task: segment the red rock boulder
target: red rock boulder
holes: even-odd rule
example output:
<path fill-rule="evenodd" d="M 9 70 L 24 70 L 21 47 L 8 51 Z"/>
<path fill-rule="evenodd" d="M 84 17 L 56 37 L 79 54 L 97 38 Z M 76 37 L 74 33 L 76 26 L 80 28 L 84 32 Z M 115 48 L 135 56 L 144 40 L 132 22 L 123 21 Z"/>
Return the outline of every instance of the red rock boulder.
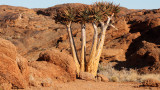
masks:
<path fill-rule="evenodd" d="M 23 77 L 18 66 L 16 61 L 16 57 L 17 53 L 16 48 L 12 43 L 6 40 L 0 38 L 0 84 L 7 83 L 11 83 L 12 85 L 12 87 L 21 88 L 25 88 L 27 85 L 26 81 Z"/>
<path fill-rule="evenodd" d="M 46 61 L 50 63 L 51 63 L 57 67 L 64 70 L 63 71 L 63 72 L 60 73 L 67 73 L 67 75 L 63 77 L 66 77 L 69 81 L 71 80 L 75 80 L 76 78 L 76 69 L 74 61 L 71 55 L 70 55 L 66 53 L 58 51 L 60 50 L 54 49 L 50 49 L 52 50 L 48 50 L 40 53 L 38 61 Z M 54 68 L 52 69 L 56 69 L 58 68 Z M 60 75 L 56 76 L 59 77 L 59 76 Z"/>

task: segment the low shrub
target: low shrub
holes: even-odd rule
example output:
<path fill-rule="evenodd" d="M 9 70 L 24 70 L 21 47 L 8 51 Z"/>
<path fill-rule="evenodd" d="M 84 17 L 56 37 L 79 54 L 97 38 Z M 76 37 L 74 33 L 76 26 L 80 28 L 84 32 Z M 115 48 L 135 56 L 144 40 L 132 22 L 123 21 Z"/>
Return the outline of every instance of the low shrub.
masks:
<path fill-rule="evenodd" d="M 142 74 L 142 75 L 137 73 L 137 70 L 133 69 L 128 70 L 125 68 L 123 68 L 123 69 L 119 71 L 119 70 L 114 69 L 112 63 L 109 63 L 105 66 L 104 66 L 100 64 L 99 63 L 98 73 L 103 75 L 109 78 L 110 81 L 115 82 L 143 82 L 143 81 L 148 79 L 152 79 L 160 81 L 160 74 Z"/>

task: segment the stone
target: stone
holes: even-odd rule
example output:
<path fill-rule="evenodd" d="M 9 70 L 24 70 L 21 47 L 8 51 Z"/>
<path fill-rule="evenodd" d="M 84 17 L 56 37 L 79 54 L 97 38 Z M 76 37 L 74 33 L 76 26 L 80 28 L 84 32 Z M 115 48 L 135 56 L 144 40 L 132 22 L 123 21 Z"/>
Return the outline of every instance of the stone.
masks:
<path fill-rule="evenodd" d="M 79 78 L 83 80 L 90 81 L 95 81 L 95 76 L 90 73 L 86 72 L 80 72 L 79 74 Z"/>
<path fill-rule="evenodd" d="M 148 80 L 144 80 L 142 83 L 142 86 L 153 87 L 160 87 L 160 81 L 152 79 L 146 79 Z"/>
<path fill-rule="evenodd" d="M 97 74 L 97 79 L 101 80 L 103 82 L 109 82 L 109 79 L 105 76 L 101 74 Z"/>

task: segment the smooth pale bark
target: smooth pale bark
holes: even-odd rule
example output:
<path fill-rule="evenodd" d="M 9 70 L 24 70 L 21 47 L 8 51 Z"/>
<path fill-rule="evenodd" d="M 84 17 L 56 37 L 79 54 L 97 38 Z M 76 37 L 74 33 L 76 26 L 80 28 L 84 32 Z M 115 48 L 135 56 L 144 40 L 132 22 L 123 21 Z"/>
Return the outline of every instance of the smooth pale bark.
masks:
<path fill-rule="evenodd" d="M 97 45 L 98 33 L 97 27 L 95 23 L 92 23 L 94 30 L 94 34 L 93 39 L 92 46 L 90 54 L 89 60 L 86 67 L 86 71 L 91 73 L 93 69 L 93 62 L 94 62 L 97 49 Z"/>
<path fill-rule="evenodd" d="M 107 23 L 105 25 L 104 22 L 99 22 L 101 23 L 101 27 L 102 31 L 101 32 L 101 36 L 100 36 L 98 45 L 95 59 L 93 63 L 94 63 L 93 66 L 93 71 L 91 72 L 95 77 L 97 74 L 98 66 L 100 58 L 103 48 L 105 37 L 106 30 L 108 27 L 110 23 L 111 18 L 108 17 Z"/>
<path fill-rule="evenodd" d="M 79 62 L 76 50 L 74 40 L 72 35 L 71 26 L 71 22 L 67 25 L 66 25 L 69 37 L 70 43 L 70 44 L 72 51 L 73 58 L 75 62 L 77 74 L 79 77 L 80 67 Z"/>
<path fill-rule="evenodd" d="M 86 28 L 85 24 L 81 24 L 81 36 L 82 40 L 81 45 L 81 54 L 80 67 L 80 71 L 83 72 L 85 71 L 85 68 L 86 64 L 85 66 L 86 62 L 86 35 L 85 26 Z"/>

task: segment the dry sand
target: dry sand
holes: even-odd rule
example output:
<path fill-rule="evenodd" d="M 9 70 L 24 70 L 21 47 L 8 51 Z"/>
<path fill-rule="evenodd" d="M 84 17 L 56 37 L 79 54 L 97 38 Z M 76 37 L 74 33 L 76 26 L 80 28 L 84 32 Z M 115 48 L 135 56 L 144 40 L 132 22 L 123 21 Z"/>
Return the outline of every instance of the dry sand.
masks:
<path fill-rule="evenodd" d="M 154 87 L 150 88 L 152 87 L 140 87 L 140 83 L 130 82 L 125 82 L 127 83 L 123 82 L 124 83 L 116 82 L 100 82 L 88 81 L 80 80 L 76 80 L 76 81 L 65 83 L 55 83 L 55 86 L 53 87 L 40 87 L 42 88 L 38 87 L 40 88 L 35 87 L 31 87 L 25 90 L 160 90 L 160 88 Z"/>

